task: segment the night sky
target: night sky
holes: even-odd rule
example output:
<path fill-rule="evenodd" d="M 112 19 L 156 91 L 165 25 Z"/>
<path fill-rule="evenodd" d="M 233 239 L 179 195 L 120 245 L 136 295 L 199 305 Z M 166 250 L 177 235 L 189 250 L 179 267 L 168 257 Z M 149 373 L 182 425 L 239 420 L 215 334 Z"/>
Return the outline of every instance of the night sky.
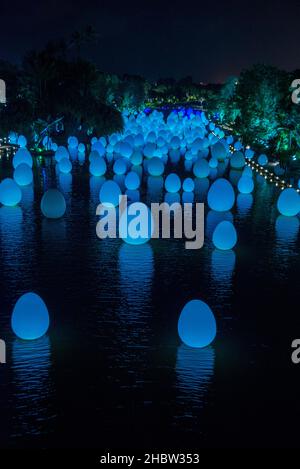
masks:
<path fill-rule="evenodd" d="M 99 44 L 83 48 L 82 55 L 95 60 L 100 69 L 107 72 L 137 74 L 153 79 L 164 77 L 181 78 L 191 74 L 195 81 L 212 82 L 221 82 L 229 75 L 236 75 L 243 68 L 257 62 L 272 64 L 289 70 L 300 68 L 299 44 L 300 40 L 300 1 L 285 0 L 221 1 L 204 1 L 191 2 L 187 0 L 163 2 L 147 1 L 132 2 L 124 1 L 41 0 L 5 1 L 0 2 L 0 58 L 18 63 L 25 51 L 35 48 L 41 48 L 50 40 L 66 38 L 73 32 L 89 24 L 93 26 L 99 34 Z"/>

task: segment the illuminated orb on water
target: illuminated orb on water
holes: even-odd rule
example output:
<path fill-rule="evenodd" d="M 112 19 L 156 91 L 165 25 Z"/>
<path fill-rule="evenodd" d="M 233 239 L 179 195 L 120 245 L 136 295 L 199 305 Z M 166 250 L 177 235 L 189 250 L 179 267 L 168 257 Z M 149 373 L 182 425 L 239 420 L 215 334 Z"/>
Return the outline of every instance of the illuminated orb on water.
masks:
<path fill-rule="evenodd" d="M 107 167 L 106 163 L 104 159 L 104 158 L 97 156 L 98 157 L 91 158 L 91 160 L 89 168 L 90 172 L 92 175 L 97 177 L 102 176 L 106 173 Z"/>
<path fill-rule="evenodd" d="M 20 135 L 18 138 L 18 145 L 21 147 L 19 148 L 23 148 L 26 147 L 27 143 L 27 140 L 25 136 L 24 135 Z"/>
<path fill-rule="evenodd" d="M 69 158 L 63 158 L 59 161 L 58 165 L 59 171 L 63 173 L 70 173 L 72 169 L 72 164 Z"/>
<path fill-rule="evenodd" d="M 164 170 L 164 164 L 160 157 L 154 157 L 149 160 L 147 168 L 150 175 L 153 176 L 160 176 L 163 174 Z"/>
<path fill-rule="evenodd" d="M 181 183 L 180 179 L 178 175 L 174 173 L 172 173 L 168 175 L 165 181 L 165 190 L 171 193 L 175 193 L 179 191 L 181 187 Z"/>
<path fill-rule="evenodd" d="M 205 178 L 209 175 L 210 171 L 210 168 L 207 160 L 203 158 L 195 162 L 193 169 L 193 172 L 196 177 L 201 178 Z"/>
<path fill-rule="evenodd" d="M 68 139 L 68 144 L 71 149 L 74 149 L 78 147 L 78 141 L 77 137 L 73 136 L 70 136 Z"/>
<path fill-rule="evenodd" d="M 261 154 L 258 158 L 258 164 L 262 166 L 266 166 L 268 163 L 268 158 L 265 154 Z"/>
<path fill-rule="evenodd" d="M 244 156 L 241 152 L 237 151 L 232 156 L 230 162 L 232 168 L 236 169 L 240 169 L 244 167 L 245 165 L 245 160 Z"/>
<path fill-rule="evenodd" d="M 23 295 L 19 298 L 12 313 L 11 324 L 12 329 L 16 336 L 24 340 L 35 340 L 45 335 L 49 327 L 49 315 L 47 307 L 41 297 L 36 294 L 31 292 Z"/>
<path fill-rule="evenodd" d="M 209 207 L 213 210 L 221 212 L 231 210 L 234 204 L 235 200 L 235 195 L 234 190 L 230 182 L 224 178 L 220 178 L 213 182 L 208 192 L 207 200 Z"/>
<path fill-rule="evenodd" d="M 62 146 L 58 146 L 58 147 L 55 153 L 55 161 L 59 163 L 61 159 L 65 158 L 69 159 L 69 153 L 66 147 Z"/>
<path fill-rule="evenodd" d="M 109 180 L 109 181 L 104 182 L 104 183 L 101 187 L 99 195 L 99 199 L 102 204 L 108 206 L 112 206 L 117 207 L 119 203 L 119 196 L 121 196 L 121 190 L 118 184 L 114 181 Z"/>
<path fill-rule="evenodd" d="M 94 151 L 98 152 L 99 156 L 103 157 L 104 156 L 106 152 L 105 148 L 101 142 L 100 141 L 96 141 L 96 142 L 92 144 L 92 151 Z"/>
<path fill-rule="evenodd" d="M 240 193 L 244 194 L 248 194 L 252 192 L 254 188 L 254 183 L 252 177 L 243 175 L 239 180 L 238 183 L 238 189 Z"/>
<path fill-rule="evenodd" d="M 133 152 L 132 146 L 127 142 L 125 141 L 120 143 L 120 153 L 123 157 L 128 158 L 130 158 Z"/>
<path fill-rule="evenodd" d="M 195 184 L 192 178 L 186 178 L 183 182 L 183 190 L 186 192 L 190 192 L 194 191 L 195 185 Z"/>
<path fill-rule="evenodd" d="M 25 186 L 31 184 L 33 180 L 33 173 L 31 167 L 24 163 L 23 163 L 19 165 L 18 165 L 14 171 L 14 179 L 17 184 L 21 186 Z"/>
<path fill-rule="evenodd" d="M 138 175 L 135 171 L 132 171 L 128 173 L 125 178 L 125 185 L 128 190 L 137 190 L 140 185 L 140 179 Z"/>
<path fill-rule="evenodd" d="M 48 218 L 55 219 L 59 218 L 63 216 L 66 210 L 66 203 L 63 194 L 59 190 L 55 189 L 49 189 L 43 196 L 41 202 L 41 209 L 44 216 Z"/>
<path fill-rule="evenodd" d="M 292 188 L 288 188 L 283 190 L 280 194 L 277 202 L 277 206 L 278 210 L 282 215 L 289 216 L 293 216 L 297 215 L 300 211 L 300 196 L 298 192 L 294 189 Z"/>
<path fill-rule="evenodd" d="M 17 168 L 18 165 L 23 164 L 27 164 L 32 169 L 33 163 L 32 157 L 29 151 L 25 148 L 20 148 L 15 154 L 12 161 L 14 169 Z"/>
<path fill-rule="evenodd" d="M 143 160 L 143 156 L 141 151 L 137 150 L 135 150 L 132 154 L 130 158 L 131 162 L 134 166 L 137 166 L 141 164 Z"/>
<path fill-rule="evenodd" d="M 233 248 L 236 244 L 237 240 L 237 235 L 236 230 L 234 226 L 231 222 L 227 221 L 221 221 L 216 227 L 213 233 L 213 243 L 215 247 L 221 250 L 229 250 Z"/>
<path fill-rule="evenodd" d="M 211 344 L 215 338 L 217 330 L 215 318 L 213 313 L 207 304 L 200 300 L 190 300 L 184 307 L 181 312 L 178 322 L 178 334 L 183 343 L 190 347 L 197 348 L 202 348 Z"/>
<path fill-rule="evenodd" d="M 22 198 L 22 194 L 21 190 L 18 185 L 13 179 L 7 178 L 0 183 L 0 203 L 1 203 L 5 206 L 14 206 L 18 204 L 21 200 Z"/>
<path fill-rule="evenodd" d="M 114 173 L 118 175 L 122 175 L 126 173 L 127 167 L 126 163 L 123 158 L 118 158 L 115 162 L 113 168 Z"/>
<path fill-rule="evenodd" d="M 140 202 L 134 202 L 128 206 L 126 211 L 121 215 L 119 222 L 119 234 L 122 239 L 128 244 L 135 245 L 139 245 L 144 244 L 150 240 L 152 235 L 154 231 L 154 223 L 152 215 L 150 210 L 144 203 Z"/>

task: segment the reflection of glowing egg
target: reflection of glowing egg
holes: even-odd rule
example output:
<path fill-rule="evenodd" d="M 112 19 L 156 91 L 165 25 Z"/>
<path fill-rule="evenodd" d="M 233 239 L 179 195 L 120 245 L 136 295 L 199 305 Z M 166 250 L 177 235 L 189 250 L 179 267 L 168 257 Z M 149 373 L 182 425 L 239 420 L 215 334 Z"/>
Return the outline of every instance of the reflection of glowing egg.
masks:
<path fill-rule="evenodd" d="M 187 303 L 182 310 L 178 322 L 178 334 L 182 341 L 188 346 L 198 348 L 202 348 L 210 345 L 215 338 L 216 334 L 216 322 L 213 313 L 207 304 L 200 300 L 192 300 Z"/>
<path fill-rule="evenodd" d="M 109 206 L 113 206 L 115 207 L 119 205 L 119 196 L 121 196 L 121 191 L 119 185 L 114 181 L 105 181 L 104 183 L 101 187 L 99 195 L 100 202 L 104 205 Z"/>
<path fill-rule="evenodd" d="M 300 196 L 295 189 L 291 188 L 287 188 L 282 191 L 279 196 L 277 203 L 277 207 L 279 211 L 282 215 L 289 216 L 293 216 L 297 215 L 300 211 Z"/>
<path fill-rule="evenodd" d="M 216 227 L 213 233 L 213 237 L 212 239 L 214 244 L 216 248 L 223 250 L 229 250 L 233 248 L 236 244 L 237 240 L 237 234 L 234 226 L 231 222 L 227 221 L 221 221 Z"/>
<path fill-rule="evenodd" d="M 21 201 L 22 197 L 22 193 L 19 187 L 13 179 L 7 178 L 0 183 L 0 203 L 1 203 L 6 206 L 15 206 Z"/>
<path fill-rule="evenodd" d="M 25 186 L 31 184 L 33 179 L 33 174 L 32 170 L 27 164 L 23 163 L 19 165 L 18 165 L 16 169 L 14 171 L 14 179 L 17 184 L 21 186 Z"/>
<path fill-rule="evenodd" d="M 232 208 L 235 201 L 235 194 L 232 185 L 226 179 L 220 178 L 215 181 L 211 186 L 208 193 L 207 199 L 209 207 L 213 210 L 218 211 L 227 211 Z"/>
<path fill-rule="evenodd" d="M 15 154 L 13 158 L 13 167 L 16 168 L 17 168 L 18 165 L 23 164 L 27 164 L 32 169 L 33 163 L 32 157 L 29 151 L 25 148 L 20 148 Z"/>
<path fill-rule="evenodd" d="M 49 189 L 43 196 L 41 202 L 41 208 L 42 212 L 45 217 L 54 219 L 59 218 L 63 216 L 66 210 L 66 203 L 63 194 L 59 190 L 55 189 Z"/>
<path fill-rule="evenodd" d="M 49 314 L 46 306 L 43 300 L 36 293 L 26 293 L 19 298 L 14 308 L 11 319 L 11 325 L 14 333 L 20 338 L 26 340 L 33 340 L 42 337 L 47 331 L 49 327 Z"/>
<path fill-rule="evenodd" d="M 178 175 L 174 173 L 172 173 L 168 175 L 165 181 L 165 187 L 167 191 L 171 193 L 175 193 L 179 191 L 181 187 L 181 183 L 180 179 Z"/>

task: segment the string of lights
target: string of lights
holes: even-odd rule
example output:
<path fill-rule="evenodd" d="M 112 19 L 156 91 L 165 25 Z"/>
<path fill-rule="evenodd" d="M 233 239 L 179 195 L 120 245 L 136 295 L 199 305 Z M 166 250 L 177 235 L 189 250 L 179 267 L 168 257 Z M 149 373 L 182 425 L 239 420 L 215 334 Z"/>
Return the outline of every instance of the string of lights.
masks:
<path fill-rule="evenodd" d="M 260 165 L 256 162 L 248 158 L 245 158 L 246 162 L 247 167 L 248 166 L 254 171 L 265 178 L 268 182 L 275 184 L 275 186 L 283 190 L 287 188 L 291 188 L 294 186 L 293 185 L 278 176 L 277 176 L 271 171 Z M 298 193 L 300 192 L 300 188 L 296 189 Z"/>

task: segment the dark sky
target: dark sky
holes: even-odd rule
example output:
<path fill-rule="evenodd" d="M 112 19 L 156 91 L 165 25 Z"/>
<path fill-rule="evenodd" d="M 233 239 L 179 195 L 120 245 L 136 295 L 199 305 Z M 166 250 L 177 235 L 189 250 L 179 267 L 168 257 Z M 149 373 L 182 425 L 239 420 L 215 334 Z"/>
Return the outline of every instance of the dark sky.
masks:
<path fill-rule="evenodd" d="M 96 61 L 100 69 L 109 72 L 139 74 L 151 79 L 162 77 L 172 77 L 177 78 L 192 75 L 195 81 L 214 82 L 222 81 L 228 75 L 238 74 L 241 69 L 257 62 L 269 63 L 289 70 L 300 68 L 300 0 L 204 1 L 191 2 L 187 0 L 163 2 L 141 0 L 137 2 L 124 1 L 42 0 L 38 1 L 28 0 L 0 0 L 0 58 L 18 62 L 26 50 L 34 48 L 42 48 L 47 41 L 67 37 L 75 30 L 90 24 L 99 32 L 99 44 L 83 50 L 83 54 Z"/>

